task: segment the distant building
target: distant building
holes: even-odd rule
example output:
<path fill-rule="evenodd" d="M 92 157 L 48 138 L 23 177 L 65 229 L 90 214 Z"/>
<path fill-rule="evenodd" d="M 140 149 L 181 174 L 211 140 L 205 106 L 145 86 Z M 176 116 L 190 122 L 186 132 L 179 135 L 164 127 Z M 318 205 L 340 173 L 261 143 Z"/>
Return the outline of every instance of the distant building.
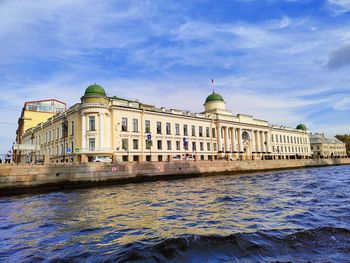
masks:
<path fill-rule="evenodd" d="M 18 120 L 18 127 L 16 133 L 16 144 L 23 144 L 23 136 L 24 132 L 30 128 L 34 127 L 40 123 L 47 121 L 47 119 L 53 116 L 58 113 L 62 113 L 62 112 L 66 111 L 66 103 L 55 99 L 49 99 L 45 100 L 38 100 L 25 102 L 22 110 L 20 118 Z M 21 153 L 14 149 L 14 156 L 18 155 Z"/>
<path fill-rule="evenodd" d="M 310 134 L 310 138 L 311 150 L 313 152 L 313 156 L 316 157 L 324 158 L 343 157 L 347 156 L 346 149 L 346 144 L 334 137 L 332 138 L 328 138 L 323 135 L 325 134 L 314 133 L 316 134 Z"/>
<path fill-rule="evenodd" d="M 309 133 L 302 127 L 297 129 L 271 125 L 267 121 L 255 119 L 251 116 L 242 114 L 234 115 L 226 109 L 226 103 L 221 95 L 214 92 L 207 97 L 204 103 L 204 113 L 192 113 L 180 110 L 161 108 L 114 96 L 107 96 L 105 90 L 100 86 L 95 84 L 88 87 L 81 98 L 81 102 L 74 105 L 67 110 L 50 117 L 34 127 L 26 130 L 22 141 L 27 144 L 35 144 L 38 151 L 30 154 L 38 154 L 45 155 L 50 162 L 72 161 L 77 162 L 85 162 L 98 155 L 108 155 L 119 161 L 161 161 L 185 159 L 189 160 L 242 159 L 286 159 L 307 158 L 311 156 Z"/>

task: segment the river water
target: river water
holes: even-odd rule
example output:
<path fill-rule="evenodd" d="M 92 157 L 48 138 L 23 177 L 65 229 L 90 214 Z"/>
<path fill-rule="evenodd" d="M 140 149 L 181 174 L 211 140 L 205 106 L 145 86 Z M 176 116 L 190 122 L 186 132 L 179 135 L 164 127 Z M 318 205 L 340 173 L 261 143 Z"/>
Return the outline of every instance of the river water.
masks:
<path fill-rule="evenodd" d="M 0 197 L 0 262 L 127 262 L 131 261 L 148 262 L 309 262 L 350 262 L 350 166 L 328 167 L 258 173 L 246 175 L 228 175 L 103 187 L 7 197 Z"/>

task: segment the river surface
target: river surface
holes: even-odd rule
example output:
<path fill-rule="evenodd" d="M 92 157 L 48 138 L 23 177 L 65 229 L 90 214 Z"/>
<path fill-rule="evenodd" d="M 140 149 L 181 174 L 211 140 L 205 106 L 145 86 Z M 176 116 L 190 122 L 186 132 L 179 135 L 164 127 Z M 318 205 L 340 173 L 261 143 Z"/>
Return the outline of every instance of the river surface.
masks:
<path fill-rule="evenodd" d="M 103 187 L 7 197 L 0 197 L 0 262 L 177 262 L 350 262 L 350 166 L 331 167 L 258 173 L 246 175 L 228 175 Z"/>

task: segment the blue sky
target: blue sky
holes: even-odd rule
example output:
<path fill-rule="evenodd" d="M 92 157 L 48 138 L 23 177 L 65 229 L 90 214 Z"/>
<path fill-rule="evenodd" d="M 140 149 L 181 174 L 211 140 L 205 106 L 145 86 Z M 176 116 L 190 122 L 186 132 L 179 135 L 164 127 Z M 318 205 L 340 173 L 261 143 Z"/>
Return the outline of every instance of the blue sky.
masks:
<path fill-rule="evenodd" d="M 213 90 L 209 80 L 215 78 L 215 90 L 224 96 L 228 107 L 232 112 L 248 114 L 271 123 L 293 127 L 302 121 L 314 132 L 324 132 L 329 135 L 350 132 L 350 0 L 232 0 L 210 1 L 199 0 L 173 1 L 65 0 L 48 1 L 44 0 L 1 0 L 0 5 L 0 88 L 1 92 L 0 107 L 2 114 L 0 138 L 0 152 L 5 152 L 10 148 L 15 137 L 16 125 L 23 103 L 28 100 L 54 98 L 65 101 L 70 105 L 79 102 L 85 88 L 95 82 L 103 86 L 109 94 L 138 100 L 155 105 L 201 112 L 205 98 Z"/>

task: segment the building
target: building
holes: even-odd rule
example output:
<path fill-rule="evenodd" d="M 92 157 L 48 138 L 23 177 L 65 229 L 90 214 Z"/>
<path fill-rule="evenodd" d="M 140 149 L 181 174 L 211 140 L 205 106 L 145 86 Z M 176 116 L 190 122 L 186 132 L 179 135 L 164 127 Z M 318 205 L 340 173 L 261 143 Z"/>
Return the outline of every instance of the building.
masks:
<path fill-rule="evenodd" d="M 48 99 L 46 100 L 38 100 L 25 102 L 21 112 L 21 116 L 18 120 L 18 127 L 16 133 L 16 144 L 19 145 L 23 143 L 23 135 L 25 131 L 33 127 L 34 127 L 40 123 L 47 121 L 47 119 L 53 116 L 58 113 L 62 113 L 62 112 L 66 111 L 66 103 L 55 99 Z M 14 157 L 21 155 L 21 150 L 14 148 Z"/>
<path fill-rule="evenodd" d="M 93 156 L 100 155 L 109 155 L 118 161 L 166 161 L 184 159 L 204 160 L 225 159 L 229 160 L 244 159 L 284 159 L 307 158 L 311 155 L 309 139 L 309 134 L 306 130 L 289 128 L 281 126 L 270 125 L 267 121 L 255 119 L 251 116 L 242 114 L 234 115 L 226 109 L 226 104 L 222 96 L 214 92 L 207 97 L 204 104 L 204 111 L 200 113 L 193 113 L 174 109 L 158 108 L 154 106 L 114 96 L 109 98 L 101 86 L 95 84 L 88 87 L 81 98 L 81 102 L 74 105 L 66 111 L 57 114 L 49 118 L 35 127 L 27 129 L 23 137 L 24 143 L 37 145 L 37 151 L 27 151 L 27 155 L 33 154 L 46 155 L 46 161 L 55 162 L 84 162 L 92 160 Z"/>
<path fill-rule="evenodd" d="M 316 134 L 310 134 L 310 140 L 311 150 L 313 154 L 314 157 L 321 158 L 347 157 L 346 147 L 346 144 L 334 137 L 335 138 L 328 138 L 323 135 L 325 134 L 314 133 Z"/>

